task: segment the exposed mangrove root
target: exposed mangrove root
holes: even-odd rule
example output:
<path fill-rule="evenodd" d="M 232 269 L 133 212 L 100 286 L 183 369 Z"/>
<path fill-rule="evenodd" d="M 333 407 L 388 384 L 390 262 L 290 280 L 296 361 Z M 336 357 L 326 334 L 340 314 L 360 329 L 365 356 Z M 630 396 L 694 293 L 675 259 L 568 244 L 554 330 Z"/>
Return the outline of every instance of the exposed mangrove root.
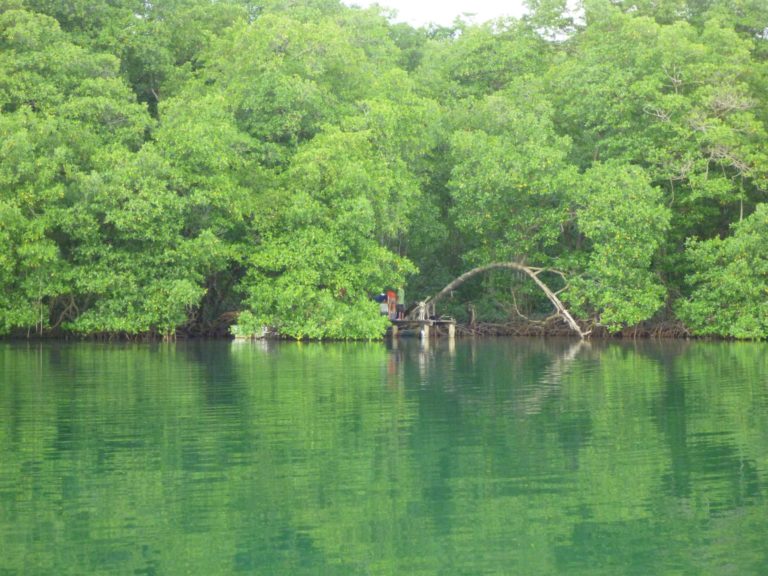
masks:
<path fill-rule="evenodd" d="M 562 272 L 554 269 L 531 267 L 515 262 L 499 262 L 477 267 L 463 274 L 454 280 L 433 297 L 424 302 L 431 306 L 443 297 L 474 276 L 495 269 L 506 269 L 519 271 L 524 273 L 531 278 L 544 293 L 553 305 L 557 314 L 566 322 L 570 329 L 578 334 L 582 339 L 587 337 L 592 330 L 584 331 L 557 296 L 566 288 L 564 288 L 556 292 L 551 290 L 539 277 L 543 272 L 550 272 L 559 276 L 567 283 L 565 276 Z"/>
<path fill-rule="evenodd" d="M 555 316 L 542 321 L 527 321 L 519 319 L 499 323 L 479 322 L 472 324 L 456 324 L 456 334 L 460 337 L 474 336 L 481 337 L 510 336 L 531 337 L 554 337 L 571 336 L 573 332 L 566 322 L 559 317 Z M 613 333 L 601 326 L 595 327 L 590 334 L 590 339 L 598 338 L 643 339 L 687 339 L 693 337 L 685 326 L 678 322 L 668 322 L 652 323 L 648 322 Z"/>

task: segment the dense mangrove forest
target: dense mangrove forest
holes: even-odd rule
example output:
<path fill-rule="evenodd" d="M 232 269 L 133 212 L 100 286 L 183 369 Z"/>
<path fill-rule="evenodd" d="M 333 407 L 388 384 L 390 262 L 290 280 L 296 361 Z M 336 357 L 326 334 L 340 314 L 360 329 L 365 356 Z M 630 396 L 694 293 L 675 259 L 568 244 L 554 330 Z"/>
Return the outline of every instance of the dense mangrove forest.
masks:
<path fill-rule="evenodd" d="M 256 332 L 266 325 L 291 338 L 377 338 L 388 326 L 372 296 L 386 289 L 404 290 L 409 301 L 434 295 L 466 271 L 500 261 L 557 271 L 542 278 L 584 329 L 623 334 L 643 326 L 675 325 L 686 335 L 752 338 L 768 337 L 768 4 L 763 0 L 586 0 L 569 10 L 564 0 L 529 0 L 527 16 L 482 23 L 459 19 L 451 26 L 414 27 L 396 21 L 387 9 L 350 7 L 336 0 L 0 0 L 0 335 L 185 336 Z M 540 320 L 552 313 L 548 298 L 524 273 L 496 268 L 471 279 L 440 299 L 442 313 L 500 323 L 518 319 Z"/>

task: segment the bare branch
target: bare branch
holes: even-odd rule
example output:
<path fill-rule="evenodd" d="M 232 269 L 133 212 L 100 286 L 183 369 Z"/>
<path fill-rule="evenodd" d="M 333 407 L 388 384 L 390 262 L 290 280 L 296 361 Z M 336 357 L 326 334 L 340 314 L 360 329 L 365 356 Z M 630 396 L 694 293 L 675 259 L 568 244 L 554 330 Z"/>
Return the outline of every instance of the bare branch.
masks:
<path fill-rule="evenodd" d="M 555 293 L 542 281 L 538 277 L 541 272 L 548 271 L 558 275 L 565 280 L 565 275 L 562 271 L 539 268 L 534 268 L 523 265 L 516 262 L 500 262 L 478 267 L 471 270 L 463 274 L 450 283 L 432 298 L 424 301 L 424 303 L 428 302 L 432 305 L 473 276 L 495 269 L 508 269 L 522 272 L 529 276 L 539 287 L 545 294 L 555 308 L 558 314 L 564 319 L 571 329 L 575 331 L 581 338 L 585 338 L 591 332 L 583 332 L 578 324 Z"/>
<path fill-rule="evenodd" d="M 669 122 L 671 119 L 671 115 L 666 111 L 662 109 L 648 106 L 644 106 L 643 109 L 644 113 L 655 117 L 659 119 L 664 122 Z"/>

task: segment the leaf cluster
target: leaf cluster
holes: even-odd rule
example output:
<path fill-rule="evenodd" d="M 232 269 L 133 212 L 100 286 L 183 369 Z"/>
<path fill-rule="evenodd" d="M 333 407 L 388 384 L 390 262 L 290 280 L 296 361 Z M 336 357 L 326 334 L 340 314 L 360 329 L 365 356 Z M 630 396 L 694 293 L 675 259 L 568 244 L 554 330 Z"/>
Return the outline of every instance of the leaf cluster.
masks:
<path fill-rule="evenodd" d="M 394 22 L 387 10 L 350 8 L 335 0 L 253 3 L 238 0 L 96 1 L 0 0 L 0 333 L 158 335 L 223 333 L 236 317 L 238 335 L 258 334 L 264 326 L 292 338 L 377 338 L 387 327 L 370 298 L 385 288 L 406 288 L 411 298 L 427 298 L 469 267 L 505 260 L 558 268 L 568 279 L 561 296 L 583 321 L 619 331 L 646 321 L 679 317 L 697 334 L 759 338 L 768 336 L 763 310 L 762 228 L 768 178 L 766 40 L 762 7 L 745 1 L 733 12 L 728 2 L 585 2 L 581 12 L 571 12 L 561 0 L 530 2 L 527 16 L 474 25 L 459 19 L 451 28 L 418 29 Z M 498 272 L 465 285 L 446 304 L 446 311 L 463 318 L 471 308 L 502 320 L 516 314 L 548 316 L 548 302 L 527 279 Z"/>

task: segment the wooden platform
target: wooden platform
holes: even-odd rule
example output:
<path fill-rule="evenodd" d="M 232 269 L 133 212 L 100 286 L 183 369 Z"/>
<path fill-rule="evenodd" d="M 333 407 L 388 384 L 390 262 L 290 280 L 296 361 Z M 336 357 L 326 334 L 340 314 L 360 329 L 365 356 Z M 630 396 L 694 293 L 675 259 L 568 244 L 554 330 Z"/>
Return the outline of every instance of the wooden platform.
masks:
<path fill-rule="evenodd" d="M 391 334 L 392 338 L 397 338 L 401 329 L 419 329 L 421 339 L 428 339 L 431 334 L 431 327 L 448 326 L 448 338 L 455 338 L 455 329 L 456 323 L 455 319 L 449 318 L 444 319 L 426 319 L 422 320 L 412 319 L 403 319 L 391 320 L 392 325 Z M 437 329 L 434 334 L 437 335 Z"/>

